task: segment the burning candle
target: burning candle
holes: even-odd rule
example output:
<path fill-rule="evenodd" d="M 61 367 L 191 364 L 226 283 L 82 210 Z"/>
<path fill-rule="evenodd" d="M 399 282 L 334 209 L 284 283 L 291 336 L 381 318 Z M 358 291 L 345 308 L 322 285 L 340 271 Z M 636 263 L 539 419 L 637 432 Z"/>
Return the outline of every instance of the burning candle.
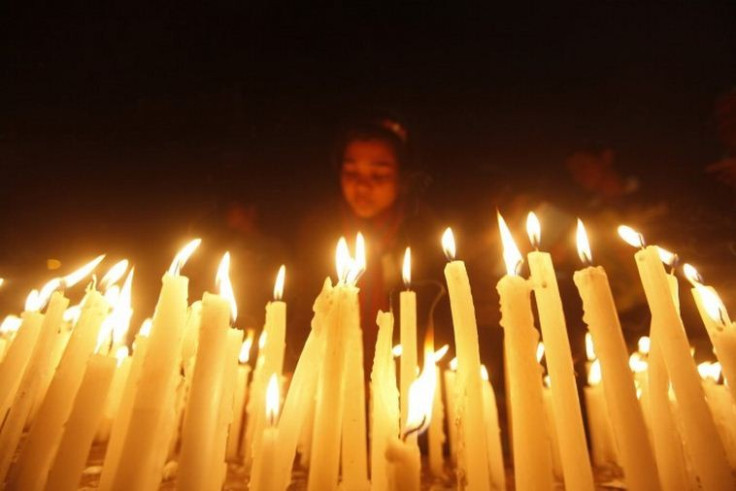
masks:
<path fill-rule="evenodd" d="M 214 460 L 212 456 L 216 451 L 215 444 L 215 435 L 223 389 L 223 377 L 226 355 L 229 320 L 237 318 L 237 311 L 229 277 L 230 255 L 225 253 L 218 269 L 217 276 L 219 295 L 205 293 L 202 300 L 202 315 L 198 347 L 190 392 L 182 432 L 182 445 L 177 486 L 178 489 L 187 490 L 215 489 L 222 484 L 213 479 L 212 465 Z"/>
<path fill-rule="evenodd" d="M 722 373 L 722 367 L 720 363 L 704 362 L 698 365 L 698 370 L 701 377 L 706 395 L 706 398 L 726 451 L 729 464 L 732 468 L 736 467 L 736 407 L 730 393 L 725 385 L 718 383 Z"/>
<path fill-rule="evenodd" d="M 411 249 L 407 247 L 404 256 L 402 274 L 405 290 L 400 293 L 400 335 L 401 347 L 400 370 L 400 396 L 401 420 L 405 421 L 408 414 L 408 391 L 417 374 L 417 336 L 416 313 L 416 293 L 411 290 Z M 412 437 L 416 442 L 416 433 Z"/>
<path fill-rule="evenodd" d="M 104 406 L 103 416 L 96 435 L 96 441 L 101 442 L 105 442 L 109 440 L 112 424 L 118 413 L 120 408 L 124 389 L 131 369 L 131 358 L 129 355 L 129 350 L 127 346 L 122 346 L 117 349 L 115 353 L 117 365 Z"/>
<path fill-rule="evenodd" d="M 457 398 L 456 389 L 456 379 L 457 359 L 453 358 L 448 364 L 448 368 L 444 370 L 443 376 L 445 385 L 445 399 L 447 410 L 448 431 L 451 463 L 456 466 L 457 460 L 457 448 L 458 444 L 457 427 L 457 419 L 456 402 Z"/>
<path fill-rule="evenodd" d="M 550 447 L 547 443 L 550 439 L 546 421 L 539 361 L 536 356 L 540 334 L 535 327 L 531 306 L 531 284 L 517 274 L 522 257 L 502 216 L 498 213 L 498 220 L 503 246 L 503 254 L 507 272 L 497 284 L 500 301 L 501 319 L 500 323 L 503 328 L 508 379 L 509 405 L 513 427 L 511 431 L 515 481 L 519 490 L 542 489 L 551 489 L 553 485 L 552 462 Z"/>
<path fill-rule="evenodd" d="M 246 338 L 243 342 L 239 353 L 238 360 L 239 364 L 237 368 L 233 414 L 233 421 L 228 432 L 227 449 L 227 458 L 231 460 L 236 460 L 241 455 L 239 447 L 244 419 L 244 411 L 245 405 L 248 395 L 248 383 L 251 367 L 248 363 L 250 357 L 250 353 L 254 337 L 254 332 L 251 328 L 247 333 Z"/>
<path fill-rule="evenodd" d="M 552 383 L 550 388 L 560 446 L 560 451 L 566 488 L 572 490 L 593 490 L 593 476 L 588 453 L 566 324 L 551 254 L 537 250 L 528 253 L 528 259 L 535 299 L 546 350 L 547 367 Z M 528 215 L 527 230 L 532 245 L 536 248 L 540 245 L 541 225 L 533 212 Z"/>
<path fill-rule="evenodd" d="M 458 363 L 456 387 L 458 413 L 457 418 L 460 431 L 459 447 L 462 451 L 462 457 L 458 457 L 459 477 L 461 482 L 466 479 L 468 487 L 479 490 L 490 489 L 491 481 L 488 468 L 487 446 L 483 424 L 482 384 L 480 370 L 480 359 L 476 319 L 469 280 L 464 262 L 455 259 L 455 241 L 451 229 L 447 228 L 442 238 L 443 248 L 448 259 L 444 272 L 448 288 L 453 322 Z"/>
<path fill-rule="evenodd" d="M 489 461 L 488 464 L 494 489 L 501 490 L 506 489 L 505 472 L 501 442 L 501 431 L 499 426 L 497 406 L 493 386 L 491 385 L 489 373 L 483 364 L 481 367 L 481 376 L 483 380 L 483 387 L 484 423 L 488 448 Z"/>
<path fill-rule="evenodd" d="M 602 383 L 600 360 L 594 359 L 590 364 L 587 380 L 588 384 L 584 389 L 584 393 L 591 444 L 591 451 L 594 464 L 599 467 L 615 470 L 620 466 L 618 447 L 611 422 L 609 409 L 605 397 Z"/>
<path fill-rule="evenodd" d="M 443 478 L 445 474 L 444 469 L 444 465 L 443 446 L 445 441 L 445 437 L 443 427 L 445 416 L 444 406 L 442 400 L 440 369 L 436 364 L 444 357 L 449 349 L 449 345 L 445 345 L 434 353 L 436 388 L 434 392 L 432 412 L 433 416 L 431 420 L 428 432 L 428 442 L 429 464 L 432 475 L 437 478 Z"/>
<path fill-rule="evenodd" d="M 274 491 L 278 489 L 276 486 L 277 478 L 276 473 L 274 473 L 274 465 L 277 455 L 276 456 L 278 433 L 278 429 L 277 425 L 280 399 L 279 392 L 278 374 L 274 373 L 270 376 L 267 388 L 265 401 L 267 426 L 264 430 L 257 450 L 255 454 L 252 477 L 249 489 L 255 491 Z"/>
<path fill-rule="evenodd" d="M 618 232 L 629 244 L 642 248 L 634 255 L 652 317 L 652 336 L 654 348 L 660 349 L 677 400 L 684 402 L 679 405 L 686 442 L 696 470 L 705 488 L 717 489 L 728 483 L 734 482 L 729 470 L 724 449 L 720 442 L 717 430 L 709 412 L 704 393 L 690 350 L 684 328 L 671 292 L 671 288 L 660 257 L 660 249 L 654 245 L 645 247 L 642 235 L 623 225 Z"/>
<path fill-rule="evenodd" d="M 578 220 L 577 237 L 578 254 L 586 267 L 574 273 L 573 279 L 583 302 L 584 315 L 583 320 L 589 326 L 591 338 L 590 348 L 595 345 L 595 353 L 601 361 L 596 373 L 589 373 L 589 382 L 595 382 L 584 389 L 591 427 L 594 460 L 598 466 L 609 460 L 615 461 L 615 440 L 618 442 L 627 485 L 632 489 L 642 490 L 659 489 L 657 474 L 651 471 L 656 467 L 654 452 L 648 437 L 644 417 L 636 395 L 634 381 L 628 367 L 627 350 L 606 272 L 601 266 L 592 267 L 592 256 L 587 235 L 582 221 Z M 609 424 L 613 429 L 617 440 L 607 437 Z M 601 371 L 604 376 L 601 387 Z"/>

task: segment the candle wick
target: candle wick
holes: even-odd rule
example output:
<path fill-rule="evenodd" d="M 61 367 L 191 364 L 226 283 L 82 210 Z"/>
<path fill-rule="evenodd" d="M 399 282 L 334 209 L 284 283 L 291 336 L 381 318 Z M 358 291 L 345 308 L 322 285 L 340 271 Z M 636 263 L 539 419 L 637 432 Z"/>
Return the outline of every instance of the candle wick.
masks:
<path fill-rule="evenodd" d="M 411 434 L 419 432 L 419 430 L 423 427 L 425 423 L 427 418 L 424 414 L 420 422 L 416 427 L 409 429 L 403 434 L 402 439 L 403 442 L 406 442 L 407 439 Z"/>

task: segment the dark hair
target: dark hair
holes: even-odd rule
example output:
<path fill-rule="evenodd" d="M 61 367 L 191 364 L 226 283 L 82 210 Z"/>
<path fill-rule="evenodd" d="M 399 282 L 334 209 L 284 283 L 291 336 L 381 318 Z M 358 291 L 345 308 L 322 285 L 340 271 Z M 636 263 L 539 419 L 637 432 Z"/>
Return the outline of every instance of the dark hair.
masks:
<path fill-rule="evenodd" d="M 407 133 L 404 126 L 396 118 L 384 117 L 372 117 L 355 121 L 344 128 L 336 141 L 333 151 L 333 165 L 337 171 L 341 168 L 345 150 L 350 143 L 356 141 L 380 141 L 389 145 L 393 150 L 399 166 L 399 171 L 403 174 L 412 167 L 412 161 L 407 140 Z"/>

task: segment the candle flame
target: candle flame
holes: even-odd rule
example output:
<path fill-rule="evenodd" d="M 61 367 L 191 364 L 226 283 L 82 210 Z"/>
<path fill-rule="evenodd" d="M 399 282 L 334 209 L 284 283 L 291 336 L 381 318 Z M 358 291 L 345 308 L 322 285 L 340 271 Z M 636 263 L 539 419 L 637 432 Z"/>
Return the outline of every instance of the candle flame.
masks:
<path fill-rule="evenodd" d="M 4 278 L 0 278 L 0 287 L 4 284 L 5 280 Z"/>
<path fill-rule="evenodd" d="M 533 247 L 537 248 L 540 244 L 541 234 L 541 225 L 535 213 L 530 211 L 527 217 L 526 226 L 527 234 L 531 243 Z"/>
<path fill-rule="evenodd" d="M 629 361 L 629 366 L 631 370 L 635 373 L 642 373 L 646 371 L 648 367 L 648 362 L 644 358 L 642 354 L 637 351 L 630 356 Z"/>
<path fill-rule="evenodd" d="M 658 253 L 661 261 L 668 266 L 676 266 L 678 259 L 678 255 L 668 250 L 658 246 Z"/>
<path fill-rule="evenodd" d="M 139 330 L 139 335 L 142 336 L 146 337 L 150 337 L 152 326 L 152 319 L 150 318 L 146 318 L 142 323 L 142 324 Z"/>
<path fill-rule="evenodd" d="M 63 315 L 63 320 L 71 324 L 71 325 L 75 325 L 79 318 L 81 314 L 81 305 L 75 305 L 67 308 Z"/>
<path fill-rule="evenodd" d="M 129 263 L 127 259 L 123 259 L 112 266 L 102 278 L 100 282 L 101 287 L 104 291 L 107 289 L 119 280 L 124 275 L 128 268 Z"/>
<path fill-rule="evenodd" d="M 80 268 L 71 273 L 67 275 L 63 278 L 63 282 L 65 286 L 70 287 L 74 285 L 92 273 L 103 259 L 106 258 L 104 254 L 97 256 L 97 257 Z"/>
<path fill-rule="evenodd" d="M 717 384 L 721 376 L 722 367 L 719 361 L 714 363 L 707 361 L 697 364 L 697 368 L 702 380 L 710 380 Z"/>
<path fill-rule="evenodd" d="M 701 296 L 703 306 L 708 316 L 722 327 L 729 323 L 729 318 L 726 309 L 719 296 L 713 288 L 705 287 L 701 285 L 696 286 L 696 287 Z"/>
<path fill-rule="evenodd" d="M 523 261 L 522 256 L 517 246 L 505 221 L 500 213 L 497 213 L 497 217 L 503 246 L 503 258 L 506 266 L 507 274 L 510 276 L 518 275 L 519 268 Z"/>
<path fill-rule="evenodd" d="M 241 346 L 241 349 L 239 355 L 239 360 L 240 364 L 245 364 L 249 361 L 250 357 L 250 352 L 252 347 L 254 336 L 254 332 L 252 329 L 248 329 L 246 337 Z"/>
<path fill-rule="evenodd" d="M 620 237 L 626 242 L 630 245 L 634 247 L 643 248 L 645 244 L 643 236 L 632 228 L 625 225 L 620 225 L 617 230 Z"/>
<path fill-rule="evenodd" d="M 434 353 L 434 360 L 435 364 L 442 360 L 449 350 L 449 345 L 446 344 L 443 346 L 438 350 Z"/>
<path fill-rule="evenodd" d="M 274 426 L 278 418 L 280 401 L 279 382 L 277 374 L 273 373 L 269 379 L 266 394 L 266 416 L 271 426 Z"/>
<path fill-rule="evenodd" d="M 454 235 L 452 230 L 449 226 L 443 233 L 441 241 L 444 253 L 448 261 L 453 261 L 456 256 L 456 245 Z"/>
<path fill-rule="evenodd" d="M 542 342 L 538 342 L 536 353 L 536 358 L 538 363 L 541 363 L 545 353 L 545 348 L 543 343 Z"/>
<path fill-rule="evenodd" d="M 482 380 L 487 381 L 491 380 L 490 379 L 490 376 L 488 371 L 485 365 L 483 363 L 480 368 L 480 371 Z"/>
<path fill-rule="evenodd" d="M 196 238 L 188 243 L 177 253 L 172 262 L 168 271 L 168 274 L 175 276 L 179 276 L 181 270 L 191 256 L 199 246 L 201 243 L 201 238 Z"/>
<path fill-rule="evenodd" d="M 133 311 L 132 306 L 132 282 L 135 269 L 131 269 L 128 274 L 123 285 L 112 315 L 116 317 L 113 329 L 113 343 L 118 344 L 123 342 L 128 332 Z"/>
<path fill-rule="evenodd" d="M 0 334 L 4 334 L 14 332 L 18 330 L 22 322 L 22 319 L 14 315 L 7 315 L 0 325 Z"/>
<path fill-rule="evenodd" d="M 591 386 L 596 386 L 600 384 L 602 379 L 600 363 L 597 359 L 591 363 L 588 375 L 588 384 Z"/>
<path fill-rule="evenodd" d="M 364 237 L 362 233 L 359 231 L 356 235 L 355 254 L 355 270 L 354 274 L 356 275 L 354 282 L 357 281 L 357 277 L 365 271 L 366 267 L 366 246 Z"/>
<path fill-rule="evenodd" d="M 402 271 L 402 275 L 403 281 L 405 288 L 409 289 L 411 282 L 411 250 L 408 246 L 405 251 L 403 262 Z"/>
<path fill-rule="evenodd" d="M 30 312 L 35 312 L 40 310 L 42 306 L 39 300 L 39 294 L 38 290 L 34 289 L 28 294 L 25 302 L 25 306 L 24 310 Z"/>
<path fill-rule="evenodd" d="M 237 306 L 229 274 L 230 262 L 230 255 L 227 251 L 223 256 L 217 271 L 216 280 L 219 290 L 219 295 L 226 299 L 230 305 L 230 312 L 231 322 L 234 323 L 237 318 Z"/>
<path fill-rule="evenodd" d="M 577 222 L 576 239 L 578 254 L 581 260 L 585 264 L 591 264 L 592 260 L 592 255 L 590 247 L 589 241 L 586 230 L 582 221 L 578 218 Z"/>
<path fill-rule="evenodd" d="M 456 371 L 458 367 L 458 362 L 457 357 L 453 357 L 455 358 L 451 359 L 448 365 L 451 371 Z"/>
<path fill-rule="evenodd" d="M 258 346 L 259 351 L 263 350 L 266 344 L 267 340 L 267 333 L 264 329 L 259 335 Z"/>
<path fill-rule="evenodd" d="M 683 272 L 687 280 L 691 283 L 693 287 L 696 287 L 703 284 L 703 279 L 702 277 L 695 267 L 688 263 L 683 264 Z"/>
<path fill-rule="evenodd" d="M 285 278 L 285 265 L 282 264 L 279 269 L 276 278 L 274 286 L 273 295 L 274 300 L 278 301 L 282 299 L 284 290 Z"/>
<path fill-rule="evenodd" d="M 354 285 L 365 270 L 366 266 L 365 251 L 365 242 L 362 234 L 358 233 L 356 237 L 356 256 L 354 259 L 351 255 L 345 238 L 341 237 L 337 244 L 336 255 L 336 265 L 338 282 L 347 285 Z"/>
<path fill-rule="evenodd" d="M 647 336 L 643 336 L 641 337 L 640 337 L 637 343 L 637 348 L 640 353 L 645 354 L 649 354 L 651 347 L 651 341 L 649 337 Z"/>
<path fill-rule="evenodd" d="M 336 250 L 336 268 L 339 283 L 344 283 L 348 275 L 351 261 L 349 249 L 346 241 L 344 237 L 341 237 L 338 242 Z"/>
<path fill-rule="evenodd" d="M 434 367 L 434 361 L 433 357 L 425 357 L 424 367 L 420 375 L 409 387 L 408 401 L 408 412 L 403 434 L 405 439 L 409 434 L 415 433 L 420 434 L 428 428 L 431 420 L 434 393 L 436 386 L 436 373 Z"/>
<path fill-rule="evenodd" d="M 125 360 L 129 355 L 129 348 L 126 346 L 121 346 L 116 350 L 115 355 L 117 362 L 117 366 L 119 367 Z"/>
<path fill-rule="evenodd" d="M 551 387 L 551 378 L 549 375 L 545 375 L 543 378 L 543 383 L 544 387 L 549 388 Z"/>
<path fill-rule="evenodd" d="M 38 310 L 42 309 L 48 302 L 50 298 L 54 291 L 60 287 L 62 283 L 59 278 L 54 278 L 45 284 L 40 290 L 38 296 Z"/>
<path fill-rule="evenodd" d="M 395 359 L 401 356 L 403 352 L 402 344 L 398 344 L 392 347 L 392 355 Z"/>
<path fill-rule="evenodd" d="M 585 345 L 586 357 L 588 361 L 592 361 L 596 359 L 596 355 L 595 353 L 593 340 L 590 332 L 586 332 L 585 337 Z"/>

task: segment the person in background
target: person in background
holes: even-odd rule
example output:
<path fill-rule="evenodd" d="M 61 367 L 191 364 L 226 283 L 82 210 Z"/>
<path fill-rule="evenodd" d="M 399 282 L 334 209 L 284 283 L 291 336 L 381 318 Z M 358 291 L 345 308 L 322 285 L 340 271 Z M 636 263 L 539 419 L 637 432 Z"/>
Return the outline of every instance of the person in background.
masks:
<path fill-rule="evenodd" d="M 363 118 L 347 126 L 341 133 L 334 146 L 333 165 L 339 185 L 336 195 L 327 203 L 308 215 L 301 227 L 297 252 L 302 316 L 300 337 L 306 338 L 313 301 L 327 275 L 334 277 L 335 247 L 340 237 L 345 237 L 353 251 L 356 234 L 360 232 L 365 236 L 367 251 L 367 269 L 359 281 L 361 318 L 364 341 L 364 361 L 369 375 L 372 363 L 377 330 L 375 322 L 378 310 L 398 309 L 398 294 L 402 288 L 401 269 L 406 246 L 412 247 L 412 289 L 417 290 L 419 347 L 429 316 L 429 305 L 441 287 L 443 259 L 439 240 L 442 230 L 420 198 L 422 173 L 417 172 L 410 148 L 408 131 L 398 119 L 385 116 Z"/>

